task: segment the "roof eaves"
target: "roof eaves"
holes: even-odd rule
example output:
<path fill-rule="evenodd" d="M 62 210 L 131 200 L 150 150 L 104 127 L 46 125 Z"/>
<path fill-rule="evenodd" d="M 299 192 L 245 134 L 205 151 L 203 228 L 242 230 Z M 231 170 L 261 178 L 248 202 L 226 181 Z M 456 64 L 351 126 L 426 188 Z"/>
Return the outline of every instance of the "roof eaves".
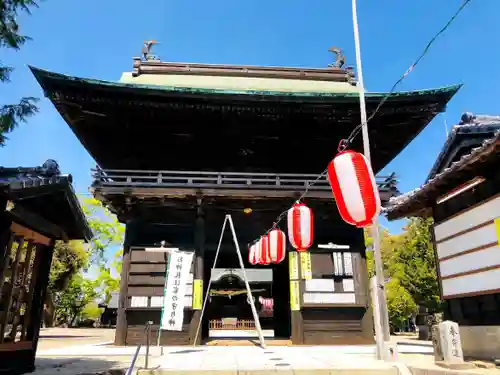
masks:
<path fill-rule="evenodd" d="M 356 92 L 348 92 L 344 93 L 334 92 L 292 92 L 267 90 L 259 91 L 231 90 L 196 88 L 190 88 L 166 86 L 138 84 L 132 83 L 124 83 L 92 79 L 75 77 L 51 72 L 30 66 L 32 72 L 42 88 L 46 89 L 45 84 L 45 80 L 49 78 L 89 84 L 111 88 L 117 88 L 140 89 L 167 92 L 174 92 L 190 94 L 215 94 L 238 95 L 271 96 L 280 97 L 297 97 L 342 98 L 351 97 L 355 98 L 360 95 Z M 462 87 L 462 83 L 438 88 L 421 90 L 397 92 L 391 94 L 388 100 L 395 98 L 423 96 L 429 96 L 446 93 L 451 97 Z M 367 98 L 383 98 L 388 93 L 377 92 L 365 93 Z"/>
<path fill-rule="evenodd" d="M 387 215 L 409 205 L 452 174 L 469 165 L 474 163 L 477 159 L 477 158 L 490 153 L 500 142 L 500 130 L 498 130 L 493 137 L 484 141 L 482 145 L 473 149 L 469 154 L 465 155 L 459 160 L 455 162 L 421 186 L 405 194 L 396 197 L 390 198 L 389 205 L 382 210 L 383 214 Z"/>

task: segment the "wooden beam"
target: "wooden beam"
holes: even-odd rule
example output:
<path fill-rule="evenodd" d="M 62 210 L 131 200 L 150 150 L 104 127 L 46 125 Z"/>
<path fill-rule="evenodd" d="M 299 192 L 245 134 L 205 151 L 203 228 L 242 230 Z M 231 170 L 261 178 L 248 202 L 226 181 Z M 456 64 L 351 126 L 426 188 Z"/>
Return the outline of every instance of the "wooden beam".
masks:
<path fill-rule="evenodd" d="M 201 283 L 203 292 L 205 290 L 204 279 L 205 242 L 205 222 L 203 208 L 203 203 L 201 198 L 198 199 L 197 215 L 195 229 L 195 236 L 194 240 L 195 244 L 194 267 L 193 278 L 193 292 L 196 283 Z M 193 310 L 193 314 L 190 323 L 189 333 L 190 341 L 193 345 L 200 345 L 203 333 L 203 323 L 201 320 L 201 306 L 197 306 Z M 196 335 L 200 325 L 200 330 L 197 337 Z M 201 296 L 203 301 L 204 292 Z M 193 300 L 193 306 L 196 301 Z"/>
<path fill-rule="evenodd" d="M 24 238 L 18 237 L 16 241 L 18 245 L 16 250 L 16 254 L 13 262 L 10 268 L 11 272 L 10 281 L 10 285 L 4 283 L 2 287 L 3 312 L 0 318 L 0 344 L 4 342 L 5 337 L 5 333 L 9 320 L 12 303 L 12 296 L 15 284 L 16 284 L 17 280 L 19 264 L 21 258 L 21 254 L 24 246 Z"/>
<path fill-rule="evenodd" d="M 51 242 L 51 239 L 37 232 L 27 228 L 17 223 L 12 223 L 10 229 L 12 233 L 16 236 L 22 237 L 26 240 L 31 240 L 32 242 L 42 244 L 46 246 L 49 246 Z"/>
<path fill-rule="evenodd" d="M 42 233 L 47 237 L 61 239 L 65 241 L 68 239 L 67 235 L 62 228 L 48 221 L 43 217 L 38 214 L 28 210 L 16 204 L 13 209 L 9 212 L 13 217 L 13 221 L 18 223 L 26 227 L 32 228 L 36 228 L 36 232 Z"/>
<path fill-rule="evenodd" d="M 35 283 L 30 314 L 30 325 L 28 328 L 27 339 L 33 341 L 33 351 L 36 353 L 42 319 L 45 299 L 46 299 L 50 271 L 55 242 L 54 240 L 51 240 L 48 245 L 42 245 L 37 247 L 37 256 L 39 263 L 37 264 L 36 279 Z M 34 362 L 35 358 L 33 357 L 32 369 L 35 367 Z"/>

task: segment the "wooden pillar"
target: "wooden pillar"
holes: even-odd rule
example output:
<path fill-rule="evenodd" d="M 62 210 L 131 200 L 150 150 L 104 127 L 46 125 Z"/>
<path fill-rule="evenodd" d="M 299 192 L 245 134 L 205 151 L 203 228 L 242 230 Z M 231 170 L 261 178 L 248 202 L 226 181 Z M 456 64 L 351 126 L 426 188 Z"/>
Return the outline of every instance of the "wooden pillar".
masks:
<path fill-rule="evenodd" d="M 204 292 L 205 286 L 203 285 L 204 275 L 204 264 L 205 242 L 205 223 L 202 202 L 201 198 L 198 198 L 197 205 L 197 215 L 195 229 L 195 254 L 194 261 L 193 284 L 193 302 L 192 304 L 193 314 L 191 319 L 189 331 L 190 343 L 198 345 L 201 343 L 201 339 L 203 335 L 203 325 L 201 321 L 201 313 L 204 296 Z M 198 336 L 195 343 L 195 338 L 200 322 L 201 324 Z"/>
<path fill-rule="evenodd" d="M 128 293 L 128 275 L 130 267 L 130 248 L 136 229 L 136 222 L 129 221 L 126 225 L 125 235 L 123 249 L 123 260 L 120 283 L 120 287 L 118 304 L 115 335 L 115 345 L 123 346 L 126 345 L 126 339 L 128 326 L 126 312 Z"/>
<path fill-rule="evenodd" d="M 12 234 L 10 229 L 12 221 L 4 210 L 6 206 L 6 201 L 1 199 L 0 204 L 0 291 L 3 284 L 3 275 L 5 270 L 8 266 L 7 261 L 9 255 L 11 244 L 13 239 Z"/>
<path fill-rule="evenodd" d="M 39 336 L 44 304 L 46 296 L 53 253 L 55 241 L 51 240 L 48 246 L 38 244 L 36 251 L 35 266 L 38 268 L 35 273 L 36 277 L 30 314 L 30 325 L 28 328 L 27 339 L 32 341 L 33 345 L 33 352 L 36 353 Z M 35 368 L 34 359 L 35 361 L 35 356 L 33 356 L 32 368 Z"/>

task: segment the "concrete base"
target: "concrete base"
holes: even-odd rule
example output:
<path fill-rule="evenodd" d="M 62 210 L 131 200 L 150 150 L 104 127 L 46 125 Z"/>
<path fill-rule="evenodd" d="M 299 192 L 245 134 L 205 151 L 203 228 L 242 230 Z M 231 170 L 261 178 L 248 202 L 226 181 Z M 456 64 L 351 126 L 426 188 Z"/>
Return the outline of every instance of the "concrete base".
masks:
<path fill-rule="evenodd" d="M 500 326 L 459 326 L 463 352 L 464 357 L 488 360 L 494 360 L 498 358 L 500 351 Z"/>

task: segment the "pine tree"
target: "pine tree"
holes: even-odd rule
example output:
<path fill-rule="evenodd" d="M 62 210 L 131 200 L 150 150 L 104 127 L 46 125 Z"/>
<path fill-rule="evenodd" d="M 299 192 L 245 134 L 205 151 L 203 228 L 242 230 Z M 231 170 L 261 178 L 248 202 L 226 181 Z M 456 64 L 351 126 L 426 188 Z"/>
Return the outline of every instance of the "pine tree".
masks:
<path fill-rule="evenodd" d="M 0 48 L 8 48 L 18 50 L 31 38 L 21 35 L 19 25 L 17 21 L 18 15 L 23 12 L 31 15 L 31 8 L 38 7 L 36 1 L 32 0 L 0 0 Z M 31 116 L 38 111 L 36 104 L 38 98 L 30 97 L 24 97 L 16 104 L 0 104 L 0 146 L 4 146 L 6 139 L 5 134 L 14 130 L 21 122 L 25 122 L 29 116 Z M 0 60 L 0 83 L 6 83 L 10 82 L 10 78 L 13 68 L 5 65 Z"/>

